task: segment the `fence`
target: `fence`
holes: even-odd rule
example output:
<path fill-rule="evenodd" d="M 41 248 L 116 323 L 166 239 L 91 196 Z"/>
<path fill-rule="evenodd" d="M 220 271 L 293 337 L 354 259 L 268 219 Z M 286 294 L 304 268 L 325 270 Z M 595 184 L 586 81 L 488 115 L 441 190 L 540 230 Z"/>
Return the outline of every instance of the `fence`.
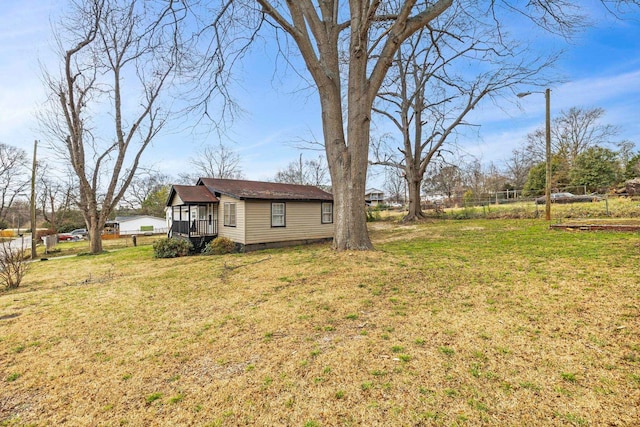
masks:
<path fill-rule="evenodd" d="M 422 207 L 427 215 L 431 214 L 438 217 L 459 218 L 537 218 L 544 217 L 545 211 L 545 204 L 544 195 L 536 198 L 530 197 L 520 197 L 516 199 L 498 199 L 497 203 L 495 197 L 480 199 L 451 198 L 437 203 L 423 203 Z M 552 220 L 599 218 L 640 218 L 640 198 L 620 197 L 601 194 L 571 203 L 568 201 L 552 202 L 551 208 Z"/>

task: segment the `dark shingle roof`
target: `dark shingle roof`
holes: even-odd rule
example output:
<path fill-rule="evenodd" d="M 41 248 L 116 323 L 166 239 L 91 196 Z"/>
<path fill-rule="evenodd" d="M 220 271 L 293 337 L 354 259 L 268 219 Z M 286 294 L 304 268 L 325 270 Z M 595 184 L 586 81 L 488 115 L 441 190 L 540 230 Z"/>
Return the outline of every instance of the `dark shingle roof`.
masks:
<path fill-rule="evenodd" d="M 211 203 L 218 202 L 218 199 L 204 186 L 173 185 L 169 197 L 169 204 L 175 194 L 177 194 L 184 203 Z"/>
<path fill-rule="evenodd" d="M 213 193 L 219 193 L 231 196 L 240 199 L 258 199 L 281 200 L 328 201 L 332 201 L 333 197 L 330 193 L 326 192 L 315 186 L 266 182 L 228 179 L 200 178 L 197 184 L 202 184 L 206 187 Z"/>

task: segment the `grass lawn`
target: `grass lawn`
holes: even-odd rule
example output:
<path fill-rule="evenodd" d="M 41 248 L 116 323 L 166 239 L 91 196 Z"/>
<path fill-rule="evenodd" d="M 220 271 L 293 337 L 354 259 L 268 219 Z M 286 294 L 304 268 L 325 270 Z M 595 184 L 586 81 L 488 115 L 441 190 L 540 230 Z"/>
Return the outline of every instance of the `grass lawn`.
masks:
<path fill-rule="evenodd" d="M 337 426 L 491 425 L 500 426 L 562 425 L 639 425 L 640 416 L 640 235 L 636 233 L 552 231 L 543 220 L 498 220 L 438 221 L 406 226 L 388 222 L 371 223 L 371 234 L 378 251 L 335 253 L 326 244 L 223 256 L 154 259 L 149 245 L 99 255 L 35 262 L 19 290 L 0 292 L 0 425 L 192 425 Z"/>

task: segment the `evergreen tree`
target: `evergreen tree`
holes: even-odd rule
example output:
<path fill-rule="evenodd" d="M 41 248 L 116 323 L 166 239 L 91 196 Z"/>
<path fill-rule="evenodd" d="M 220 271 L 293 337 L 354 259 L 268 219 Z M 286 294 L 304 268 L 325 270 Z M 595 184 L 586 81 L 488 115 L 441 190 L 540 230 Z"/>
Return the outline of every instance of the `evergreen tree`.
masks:
<path fill-rule="evenodd" d="M 573 167 L 570 172 L 571 184 L 578 186 L 586 186 L 588 191 L 592 192 L 599 191 L 605 192 L 612 186 L 618 182 L 621 172 L 616 152 L 606 148 L 596 146 L 589 148 L 577 156 Z"/>

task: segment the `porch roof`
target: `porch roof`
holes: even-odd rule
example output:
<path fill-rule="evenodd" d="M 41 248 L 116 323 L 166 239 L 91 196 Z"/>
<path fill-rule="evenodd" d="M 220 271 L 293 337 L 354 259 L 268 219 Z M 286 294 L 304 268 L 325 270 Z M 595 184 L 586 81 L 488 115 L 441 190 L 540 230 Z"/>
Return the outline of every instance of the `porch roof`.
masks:
<path fill-rule="evenodd" d="M 169 207 L 176 194 L 184 204 L 199 203 L 215 203 L 219 202 L 218 198 L 213 194 L 204 186 L 174 185 L 173 185 L 170 192 L 167 204 Z"/>

